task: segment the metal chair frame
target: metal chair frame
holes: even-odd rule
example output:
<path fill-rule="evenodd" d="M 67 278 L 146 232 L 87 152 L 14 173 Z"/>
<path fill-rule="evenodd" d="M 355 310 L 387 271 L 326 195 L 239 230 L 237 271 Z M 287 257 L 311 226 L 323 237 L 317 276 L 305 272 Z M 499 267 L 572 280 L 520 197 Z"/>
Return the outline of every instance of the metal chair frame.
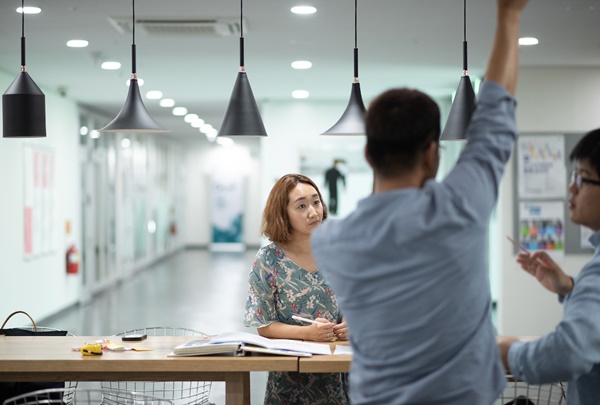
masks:
<path fill-rule="evenodd" d="M 177 405 L 215 405 L 210 403 L 209 398 L 212 382 L 200 381 L 189 381 L 181 382 L 177 381 L 175 382 L 101 382 L 101 386 L 103 390 L 128 390 L 163 398 L 167 399 Z M 150 327 L 133 329 L 121 332 L 112 336 L 121 336 L 131 334 L 146 334 L 149 336 L 201 336 L 208 337 L 209 335 L 193 329 L 181 327 L 156 326 L 158 327 Z"/>
<path fill-rule="evenodd" d="M 173 405 L 172 401 L 167 400 L 135 392 L 118 390 L 106 391 L 94 389 L 63 388 L 65 389 L 50 389 L 40 390 L 9 398 L 2 405 L 109 405 Z"/>
<path fill-rule="evenodd" d="M 516 379 L 510 375 L 507 375 L 507 385 L 498 399 L 495 404 L 503 405 L 507 404 L 514 405 L 528 405 L 532 404 L 539 405 L 566 405 L 566 397 L 565 384 L 561 382 L 557 383 L 539 384 L 531 384 L 521 380 Z"/>

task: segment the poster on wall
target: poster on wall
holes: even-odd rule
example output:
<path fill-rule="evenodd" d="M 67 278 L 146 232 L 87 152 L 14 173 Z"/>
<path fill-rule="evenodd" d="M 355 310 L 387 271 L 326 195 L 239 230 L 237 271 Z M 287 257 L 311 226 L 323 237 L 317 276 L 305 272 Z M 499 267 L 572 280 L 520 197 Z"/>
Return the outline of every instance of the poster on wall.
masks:
<path fill-rule="evenodd" d="M 521 202 L 519 208 L 519 242 L 530 251 L 541 250 L 545 250 L 555 259 L 563 260 L 564 254 L 564 226 L 565 224 L 564 211 L 565 206 L 563 201 L 555 201 L 553 202 Z"/>
<path fill-rule="evenodd" d="M 563 135 L 554 135 L 552 136 L 519 136 L 517 144 L 518 192 L 519 198 L 567 198 L 567 176 L 565 163 L 565 144 Z"/>
<path fill-rule="evenodd" d="M 24 255 L 26 259 L 34 258 L 57 250 L 57 240 L 55 233 L 57 226 L 57 214 L 55 173 L 56 159 L 54 150 L 34 145 L 25 144 L 24 149 Z"/>
<path fill-rule="evenodd" d="M 210 212 L 211 238 L 210 249 L 214 251 L 242 251 L 246 248 L 243 233 L 246 185 L 247 177 L 243 171 L 250 165 L 250 159 L 245 149 L 233 147 L 215 149 L 211 155 L 210 190 Z"/>
<path fill-rule="evenodd" d="M 236 245 L 243 245 L 243 218 L 244 182 L 242 177 L 235 177 L 223 178 L 213 177 L 211 180 L 211 218 L 212 244 L 230 244 L 230 248 Z"/>

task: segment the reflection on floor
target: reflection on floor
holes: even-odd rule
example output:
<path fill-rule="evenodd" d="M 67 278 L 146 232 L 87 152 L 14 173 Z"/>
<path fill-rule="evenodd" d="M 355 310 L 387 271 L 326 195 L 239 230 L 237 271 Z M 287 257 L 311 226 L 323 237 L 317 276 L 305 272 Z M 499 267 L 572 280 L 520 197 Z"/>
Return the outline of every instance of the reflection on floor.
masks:
<path fill-rule="evenodd" d="M 172 326 L 192 328 L 212 335 L 229 331 L 255 331 L 243 327 L 243 315 L 247 292 L 247 279 L 256 251 L 252 249 L 242 253 L 216 253 L 198 249 L 181 251 L 138 273 L 132 278 L 112 287 L 95 297 L 88 303 L 71 308 L 41 322 L 43 326 L 65 329 L 76 335 L 87 336 L 108 336 L 134 328 L 158 326 Z M 251 404 L 262 404 L 266 382 L 266 373 L 251 373 Z M 225 404 L 224 383 L 214 382 L 210 398 L 216 405 Z M 92 388 L 96 383 L 81 383 Z"/>

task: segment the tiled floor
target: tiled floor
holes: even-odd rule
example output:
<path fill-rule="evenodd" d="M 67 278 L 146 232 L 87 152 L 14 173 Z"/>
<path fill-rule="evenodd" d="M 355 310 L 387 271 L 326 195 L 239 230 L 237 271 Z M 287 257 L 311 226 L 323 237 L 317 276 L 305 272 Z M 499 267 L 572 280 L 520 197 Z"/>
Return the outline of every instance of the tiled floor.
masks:
<path fill-rule="evenodd" d="M 255 332 L 243 326 L 243 315 L 247 292 L 247 279 L 256 251 L 252 249 L 242 253 L 213 253 L 206 250 L 195 249 L 181 251 L 138 273 L 132 278 L 112 287 L 95 297 L 88 304 L 70 309 L 39 323 L 44 326 L 65 329 L 76 335 L 87 336 L 108 336 L 130 329 L 155 326 L 174 326 L 191 328 L 212 334 L 234 331 Z M 262 404 L 266 382 L 266 373 L 251 373 L 251 404 Z M 217 405 L 225 404 L 224 383 L 214 382 L 209 399 Z M 93 383 L 88 383 L 94 389 Z"/>

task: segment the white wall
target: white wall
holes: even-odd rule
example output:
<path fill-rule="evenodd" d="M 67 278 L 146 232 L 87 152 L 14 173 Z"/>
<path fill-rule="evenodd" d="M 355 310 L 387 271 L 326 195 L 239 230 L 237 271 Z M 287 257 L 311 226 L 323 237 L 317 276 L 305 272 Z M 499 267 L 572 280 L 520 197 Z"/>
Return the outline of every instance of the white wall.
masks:
<path fill-rule="evenodd" d="M 517 114 L 519 133 L 546 133 L 550 134 L 583 133 L 600 126 L 600 68 L 559 68 L 551 69 L 523 68 L 520 72 L 517 94 L 518 105 Z M 534 278 L 525 273 L 516 265 L 512 247 L 505 239 L 504 235 L 513 235 L 513 215 L 518 215 L 513 210 L 513 201 L 512 164 L 509 163 L 501 185 L 500 197 L 498 209 L 499 233 L 496 238 L 501 244 L 501 256 L 500 295 L 498 303 L 498 328 L 500 334 L 533 335 L 541 335 L 553 330 L 562 315 L 562 306 L 557 302 L 557 297 L 540 286 Z M 566 255 L 561 265 L 565 271 L 574 276 L 591 257 L 591 255 Z"/>
<path fill-rule="evenodd" d="M 0 187 L 2 191 L 0 215 L 1 230 L 0 235 L 0 316 L 3 320 L 11 311 L 24 310 L 37 319 L 41 319 L 77 301 L 80 287 L 80 275 L 67 275 L 65 269 L 65 255 L 68 242 L 73 241 L 81 248 L 80 222 L 81 214 L 80 204 L 79 147 L 78 138 L 79 120 L 76 104 L 71 100 L 60 97 L 56 92 L 43 88 L 46 104 L 47 137 L 28 140 L 4 138 L 0 138 Z M 56 155 L 57 217 L 55 218 L 56 228 L 53 233 L 58 250 L 36 259 L 24 260 L 24 208 L 24 157 L 23 144 L 31 144 L 53 149 Z M 3 93 L 16 76 L 17 72 L 10 74 L 0 71 L 0 88 Z M 65 234 L 65 220 L 71 220 L 73 234 L 69 238 Z M 19 325 L 28 323 L 25 317 L 11 321 L 11 325 Z"/>

